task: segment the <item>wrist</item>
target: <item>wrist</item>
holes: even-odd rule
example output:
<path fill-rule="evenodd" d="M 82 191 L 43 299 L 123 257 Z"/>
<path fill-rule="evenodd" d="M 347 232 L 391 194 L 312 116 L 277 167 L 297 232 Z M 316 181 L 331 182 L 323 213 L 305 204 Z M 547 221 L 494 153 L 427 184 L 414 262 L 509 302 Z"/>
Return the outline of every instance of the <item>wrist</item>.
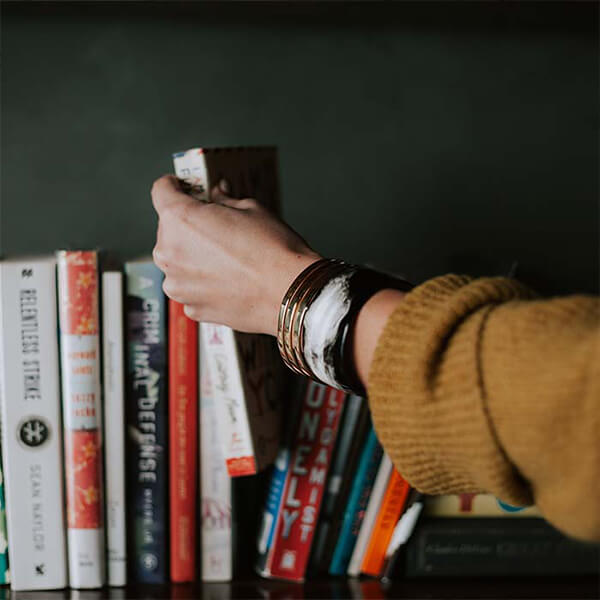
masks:
<path fill-rule="evenodd" d="M 355 328 L 359 314 L 371 298 L 385 289 L 407 291 L 411 286 L 405 281 L 370 269 L 349 264 L 339 260 L 322 259 L 311 262 L 310 266 L 299 274 L 285 293 L 278 315 L 277 332 L 278 346 L 284 362 L 293 370 L 331 386 L 361 395 L 365 393 L 365 383 L 358 373 L 354 357 Z M 356 334 L 361 334 L 362 327 Z"/>
<path fill-rule="evenodd" d="M 406 294 L 402 291 L 393 289 L 384 289 L 374 294 L 364 305 L 358 314 L 354 328 L 352 339 L 352 354 L 357 375 L 366 389 L 369 370 L 378 341 L 388 319 Z"/>

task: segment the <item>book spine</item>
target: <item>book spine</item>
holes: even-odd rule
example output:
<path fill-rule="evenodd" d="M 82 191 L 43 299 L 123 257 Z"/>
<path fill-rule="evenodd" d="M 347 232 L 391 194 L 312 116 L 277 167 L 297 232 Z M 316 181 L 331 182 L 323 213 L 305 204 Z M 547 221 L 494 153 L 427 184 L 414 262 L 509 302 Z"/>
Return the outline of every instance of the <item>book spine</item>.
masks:
<path fill-rule="evenodd" d="M 166 341 L 166 304 L 162 289 L 163 274 L 150 262 L 133 262 L 125 264 L 126 278 L 126 336 L 128 356 L 128 369 L 126 402 L 127 424 L 127 484 L 128 550 L 130 573 L 133 580 L 142 583 L 165 583 L 169 572 L 167 518 L 168 487 L 167 432 Z"/>
<path fill-rule="evenodd" d="M 330 539 L 334 536 L 336 540 L 339 532 L 337 520 L 343 508 L 338 501 L 343 488 L 347 488 L 347 483 L 355 469 L 355 456 L 357 452 L 353 449 L 360 446 L 361 439 L 359 429 L 361 418 L 365 417 L 362 423 L 366 422 L 367 409 L 365 400 L 359 396 L 351 395 L 346 400 L 331 469 L 323 501 L 319 523 L 309 564 L 309 572 L 316 573 L 327 570 L 331 557 Z"/>
<path fill-rule="evenodd" d="M 102 273 L 103 354 L 104 413 L 105 489 L 107 552 L 107 577 L 109 586 L 123 586 L 127 583 L 126 562 L 125 471 L 125 455 L 124 344 L 123 301 L 123 274 L 115 271 Z"/>
<path fill-rule="evenodd" d="M 278 371 L 282 364 L 273 336 L 235 332 L 239 368 L 242 375 L 245 405 L 245 415 L 248 420 L 250 433 L 252 437 L 252 445 L 257 472 L 273 463 L 278 451 L 280 439 L 281 403 L 281 391 L 278 381 Z"/>
<path fill-rule="evenodd" d="M 198 341 L 197 337 L 198 325 L 185 315 L 182 304 L 170 300 L 168 304 L 169 308 L 169 432 L 170 532 L 170 556 L 171 578 L 172 582 L 187 582 L 195 580 L 196 550 L 196 494 L 198 471 L 198 393 L 197 389 L 198 363 Z"/>
<path fill-rule="evenodd" d="M 282 443 L 274 463 L 269 483 L 268 492 L 263 509 L 262 518 L 257 539 L 257 556 L 255 564 L 256 571 L 260 574 L 265 574 L 267 570 L 267 564 L 274 537 L 276 526 L 282 500 L 285 483 L 290 462 L 291 449 L 296 431 L 297 418 L 300 410 L 306 383 L 304 378 L 297 377 L 290 386 L 294 391 L 286 408 L 287 413 L 282 434 Z"/>
<path fill-rule="evenodd" d="M 0 584 L 6 584 L 10 582 L 10 576 L 8 558 L 8 544 L 6 520 L 6 513 L 5 494 L 3 472 L 2 468 L 0 466 Z"/>
<path fill-rule="evenodd" d="M 13 590 L 60 589 L 67 585 L 67 567 L 64 516 L 62 437 L 60 414 L 59 365 L 57 337 L 56 262 L 52 260 L 0 263 L 0 403 L 2 415 L 2 453 L 6 498 L 6 513 L 11 565 L 11 586 Z"/>
<path fill-rule="evenodd" d="M 391 581 L 399 574 L 405 553 L 407 543 L 410 539 L 416 527 L 424 507 L 424 495 L 413 489 L 410 494 L 407 503 L 408 507 L 401 516 L 395 528 L 387 549 L 382 570 L 382 582 L 385 583 Z"/>
<path fill-rule="evenodd" d="M 383 453 L 382 448 L 377 439 L 374 429 L 371 425 L 364 444 L 356 472 L 354 477 L 350 494 L 346 505 L 337 543 L 334 550 L 329 568 L 330 575 L 345 575 L 368 503 L 375 478 L 377 474 Z"/>
<path fill-rule="evenodd" d="M 347 572 L 349 576 L 358 576 L 360 572 L 362 561 L 367 548 L 367 544 L 383 499 L 384 494 L 392 471 L 392 464 L 388 455 L 384 454 L 381 461 L 360 529 L 348 567 Z"/>
<path fill-rule="evenodd" d="M 405 573 L 408 577 L 459 577 L 538 575 L 548 576 L 597 574 L 600 557 L 600 546 L 574 540 L 563 535 L 553 528 L 541 518 L 522 518 L 514 519 L 481 517 L 476 519 L 450 518 L 429 518 L 421 520 L 407 546 Z"/>
<path fill-rule="evenodd" d="M 58 289 L 63 405 L 63 417 L 69 570 L 69 583 L 72 588 L 96 588 L 104 585 L 104 554 L 102 460 L 100 380 L 99 313 L 97 256 L 96 251 L 60 251 L 58 255 Z"/>
<path fill-rule="evenodd" d="M 244 388 L 234 333 L 229 327 L 205 323 L 201 325 L 205 341 L 204 345 L 217 404 L 218 420 L 226 465 L 229 475 L 233 477 L 252 475 L 258 472 L 244 395 Z"/>
<path fill-rule="evenodd" d="M 386 551 L 396 525 L 405 506 L 410 490 L 410 486 L 394 468 L 378 513 L 362 563 L 361 570 L 363 574 L 376 577 L 381 574 L 385 558 Z"/>
<path fill-rule="evenodd" d="M 281 508 L 269 561 L 269 574 L 273 577 L 296 581 L 303 581 L 316 525 L 318 520 L 321 503 L 345 397 L 345 393 L 313 382 L 309 382 L 300 415 L 285 486 Z"/>
<path fill-rule="evenodd" d="M 261 522 L 258 539 L 258 555 L 256 563 L 256 569 L 259 574 L 268 575 L 268 561 L 273 542 L 278 516 L 280 512 L 285 484 L 290 464 L 290 449 L 287 447 L 282 447 L 279 452 L 274 464 Z"/>
<path fill-rule="evenodd" d="M 232 563 L 232 485 L 225 465 L 217 420 L 217 410 L 213 386 L 207 362 L 207 356 L 204 346 L 204 332 L 200 326 L 199 337 L 200 371 L 199 375 L 200 411 L 200 479 L 201 577 L 202 581 L 228 581 L 232 579 L 233 572 Z"/>

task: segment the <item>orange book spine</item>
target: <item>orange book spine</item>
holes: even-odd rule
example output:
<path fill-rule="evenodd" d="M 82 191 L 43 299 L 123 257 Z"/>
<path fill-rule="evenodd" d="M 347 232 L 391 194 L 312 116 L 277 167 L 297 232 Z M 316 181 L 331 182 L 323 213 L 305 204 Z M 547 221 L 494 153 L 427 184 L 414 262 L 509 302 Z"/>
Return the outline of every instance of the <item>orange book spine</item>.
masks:
<path fill-rule="evenodd" d="M 393 533 L 396 524 L 401 515 L 406 503 L 410 489 L 409 485 L 398 472 L 395 468 L 390 478 L 370 539 L 361 567 L 361 572 L 366 575 L 379 576 L 384 564 L 385 554 Z"/>
<path fill-rule="evenodd" d="M 169 363 L 169 467 L 170 523 L 170 563 L 171 581 L 176 582 L 186 582 L 195 580 L 196 554 L 196 498 L 198 467 L 198 382 L 198 325 L 184 314 L 182 304 L 169 300 Z"/>

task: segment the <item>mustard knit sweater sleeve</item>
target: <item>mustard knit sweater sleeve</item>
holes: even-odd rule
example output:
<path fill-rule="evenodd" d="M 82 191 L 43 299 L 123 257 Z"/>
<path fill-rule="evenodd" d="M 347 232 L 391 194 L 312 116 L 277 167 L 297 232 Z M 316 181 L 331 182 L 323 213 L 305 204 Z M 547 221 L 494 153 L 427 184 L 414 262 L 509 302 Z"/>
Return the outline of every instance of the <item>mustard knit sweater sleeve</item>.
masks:
<path fill-rule="evenodd" d="M 600 300 L 586 295 L 539 301 L 524 286 L 508 278 L 478 279 L 449 275 L 426 282 L 406 295 L 389 319 L 378 342 L 368 380 L 369 401 L 377 434 L 401 474 L 420 491 L 433 494 L 486 491 L 515 506 L 535 503 L 549 521 L 569 535 L 591 540 L 600 540 Z"/>

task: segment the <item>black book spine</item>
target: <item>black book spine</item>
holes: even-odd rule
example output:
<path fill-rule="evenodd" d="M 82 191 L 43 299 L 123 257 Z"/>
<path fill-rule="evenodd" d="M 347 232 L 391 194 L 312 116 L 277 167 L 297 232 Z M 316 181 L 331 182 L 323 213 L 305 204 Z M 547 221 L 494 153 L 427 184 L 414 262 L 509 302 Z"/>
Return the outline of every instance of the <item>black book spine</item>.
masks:
<path fill-rule="evenodd" d="M 334 550 L 343 516 L 345 502 L 362 445 L 365 436 L 369 425 L 369 414 L 366 399 L 353 395 L 347 398 L 331 470 L 328 481 L 309 565 L 309 573 L 313 575 L 326 573 Z"/>
<path fill-rule="evenodd" d="M 168 430 L 167 415 L 166 302 L 162 290 L 163 274 L 150 262 L 126 264 L 126 281 L 127 289 L 126 306 L 128 367 L 126 404 L 127 422 L 127 476 L 128 560 L 131 580 L 142 583 L 165 583 L 169 576 L 168 545 L 168 471 L 167 440 Z"/>
<path fill-rule="evenodd" d="M 500 518 L 431 518 L 422 520 L 408 544 L 406 556 L 406 575 L 410 577 L 454 576 L 535 575 L 568 575 L 597 573 L 600 559 L 600 545 L 579 542 L 564 536 L 540 518 L 504 517 Z"/>

